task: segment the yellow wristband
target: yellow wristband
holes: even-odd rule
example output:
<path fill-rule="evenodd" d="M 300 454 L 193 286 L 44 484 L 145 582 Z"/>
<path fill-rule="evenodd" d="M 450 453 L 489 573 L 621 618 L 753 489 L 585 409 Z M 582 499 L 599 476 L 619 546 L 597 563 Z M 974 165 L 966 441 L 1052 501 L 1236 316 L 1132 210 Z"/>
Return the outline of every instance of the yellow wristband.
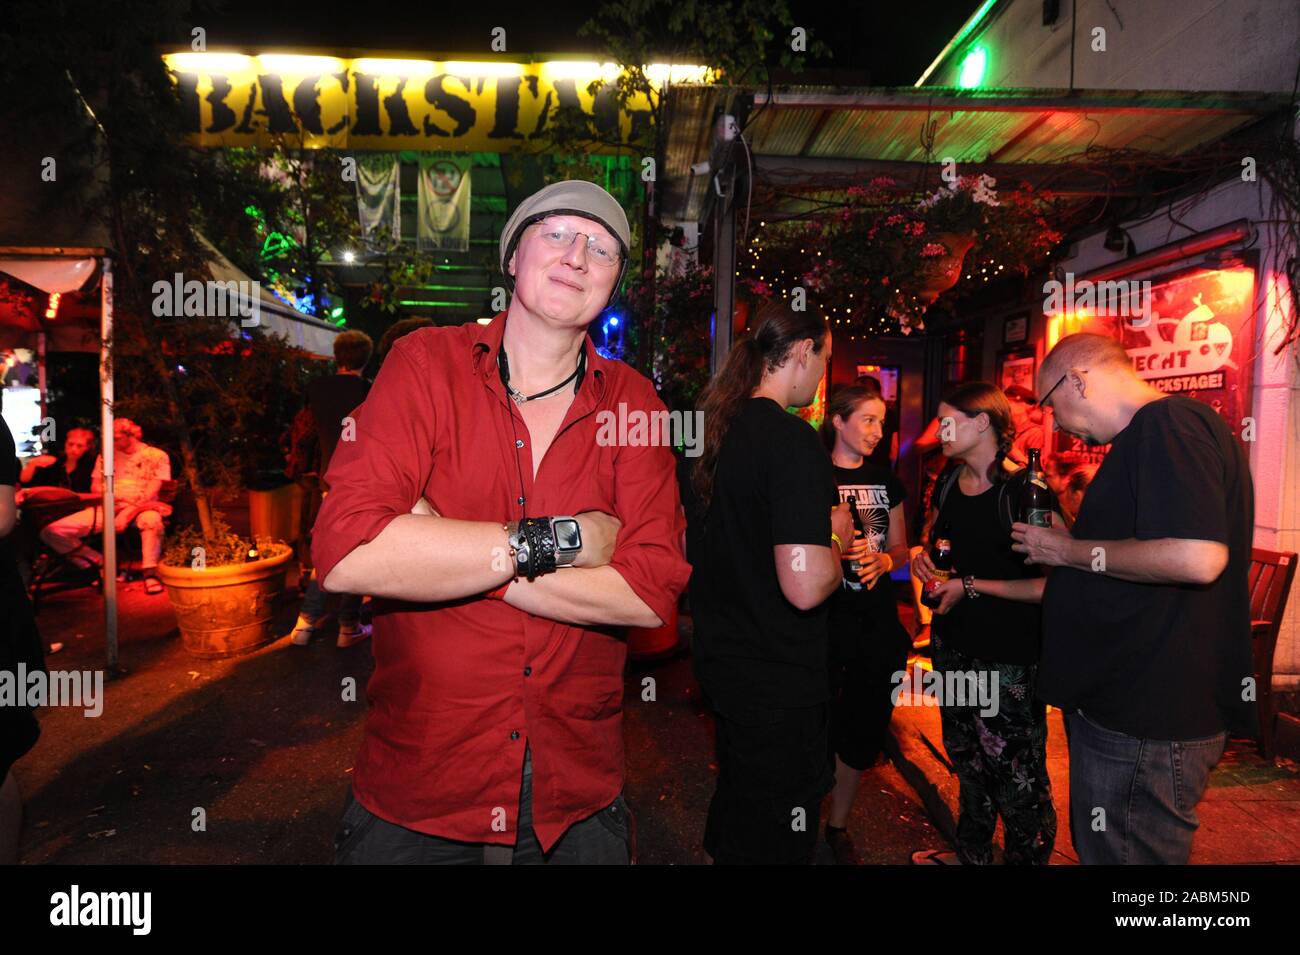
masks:
<path fill-rule="evenodd" d="M 833 542 L 838 545 L 843 554 L 845 549 L 843 543 L 839 536 L 836 533 L 832 532 L 831 537 Z"/>

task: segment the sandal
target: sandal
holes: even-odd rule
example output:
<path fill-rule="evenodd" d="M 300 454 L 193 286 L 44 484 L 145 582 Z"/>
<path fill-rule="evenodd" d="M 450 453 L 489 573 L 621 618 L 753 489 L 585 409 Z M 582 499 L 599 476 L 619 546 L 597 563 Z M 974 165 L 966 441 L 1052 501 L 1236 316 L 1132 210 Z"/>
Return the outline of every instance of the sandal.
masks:
<path fill-rule="evenodd" d="M 911 863 L 915 865 L 963 865 L 956 852 L 949 850 L 921 850 L 912 853 Z"/>
<path fill-rule="evenodd" d="M 156 574 L 146 573 L 143 578 L 144 589 L 146 594 L 155 595 L 163 593 L 165 588 L 160 579 Z"/>
<path fill-rule="evenodd" d="M 315 620 L 300 614 L 290 637 L 290 644 L 296 646 L 308 646 L 316 630 L 320 628 L 324 618 L 320 618 Z"/>

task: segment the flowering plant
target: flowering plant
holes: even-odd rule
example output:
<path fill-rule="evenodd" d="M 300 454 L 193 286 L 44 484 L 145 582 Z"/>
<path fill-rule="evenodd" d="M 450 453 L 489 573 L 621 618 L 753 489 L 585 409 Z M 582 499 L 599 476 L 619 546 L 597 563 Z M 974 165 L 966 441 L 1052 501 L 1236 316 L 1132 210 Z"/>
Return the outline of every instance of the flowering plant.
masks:
<path fill-rule="evenodd" d="M 832 312 L 846 315 L 831 321 L 859 326 L 896 322 L 904 333 L 922 326 L 923 313 L 947 287 L 979 276 L 980 280 L 1017 271 L 1024 274 L 1039 264 L 1063 236 L 1047 223 L 1054 199 L 1025 185 L 999 193 L 995 178 L 981 174 L 954 178 L 921 198 L 892 179 L 882 176 L 844 191 L 845 203 L 835 216 L 811 222 L 767 242 L 764 271 L 777 271 L 770 261 L 774 257 L 824 299 L 836 299 Z M 962 267 L 967 258 L 984 265 L 978 274 Z"/>
<path fill-rule="evenodd" d="M 655 277 L 653 289 L 647 280 L 639 278 L 630 284 L 625 294 L 631 335 L 651 335 L 652 378 L 660 395 L 670 408 L 691 408 L 709 379 L 713 304 L 713 270 L 709 268 L 692 268 L 675 275 L 661 270 Z"/>

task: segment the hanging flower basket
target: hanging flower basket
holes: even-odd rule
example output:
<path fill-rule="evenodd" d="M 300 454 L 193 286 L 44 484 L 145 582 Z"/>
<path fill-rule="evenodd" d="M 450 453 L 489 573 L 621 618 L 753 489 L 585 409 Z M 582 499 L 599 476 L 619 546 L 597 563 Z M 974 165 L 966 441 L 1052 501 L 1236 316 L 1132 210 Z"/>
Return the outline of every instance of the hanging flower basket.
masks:
<path fill-rule="evenodd" d="M 917 270 L 917 296 L 928 306 L 942 293 L 953 287 L 960 278 L 965 257 L 975 243 L 975 234 L 942 233 L 932 237 L 932 244 L 941 247 L 943 251 L 937 255 L 927 257 L 925 253 L 931 246 L 924 247 L 921 253 L 922 261 Z"/>
<path fill-rule="evenodd" d="M 843 208 L 835 215 L 814 219 L 801 226 L 765 230 L 741 266 L 757 274 L 741 276 L 762 282 L 777 275 L 777 295 L 796 282 L 810 291 L 833 325 L 857 333 L 922 330 L 922 316 L 942 295 L 978 286 L 964 279 L 968 273 L 979 273 L 978 282 L 1025 273 L 1039 266 L 1061 239 L 1061 232 L 1049 225 L 1056 199 L 1025 184 L 998 193 L 993 177 L 978 174 L 947 181 L 931 194 L 918 197 L 885 177 L 846 189 Z"/>

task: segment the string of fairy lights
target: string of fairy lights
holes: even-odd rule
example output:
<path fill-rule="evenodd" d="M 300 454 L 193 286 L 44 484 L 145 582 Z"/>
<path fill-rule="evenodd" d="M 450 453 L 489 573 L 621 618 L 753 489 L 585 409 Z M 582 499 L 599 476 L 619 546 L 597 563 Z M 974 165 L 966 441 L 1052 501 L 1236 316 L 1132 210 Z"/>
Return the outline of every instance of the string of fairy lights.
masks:
<path fill-rule="evenodd" d="M 860 296 L 851 290 L 833 290 L 841 292 L 844 298 L 821 304 L 821 316 L 832 328 L 843 327 L 851 341 L 898 332 L 903 326 L 898 314 L 872 307 L 865 296 Z M 794 289 L 801 286 L 803 271 L 783 268 L 774 263 L 764 261 L 763 250 L 772 248 L 773 242 L 764 243 L 762 233 L 768 227 L 764 220 L 758 223 L 760 232 L 751 237 L 744 250 L 745 259 L 736 273 L 736 278 L 758 283 L 788 299 Z M 984 284 L 1007 275 L 1005 264 L 991 257 L 971 262 L 963 262 L 960 281 Z M 895 287 L 895 295 L 908 297 L 909 313 L 917 316 L 922 312 L 920 296 Z M 810 249 L 803 243 L 799 248 L 799 254 L 809 256 L 808 265 L 813 267 L 816 258 L 823 257 L 823 249 Z M 879 276 L 864 276 L 863 281 L 880 280 Z M 793 245 L 780 249 L 787 254 L 792 253 Z M 826 291 L 818 297 L 826 298 Z"/>

